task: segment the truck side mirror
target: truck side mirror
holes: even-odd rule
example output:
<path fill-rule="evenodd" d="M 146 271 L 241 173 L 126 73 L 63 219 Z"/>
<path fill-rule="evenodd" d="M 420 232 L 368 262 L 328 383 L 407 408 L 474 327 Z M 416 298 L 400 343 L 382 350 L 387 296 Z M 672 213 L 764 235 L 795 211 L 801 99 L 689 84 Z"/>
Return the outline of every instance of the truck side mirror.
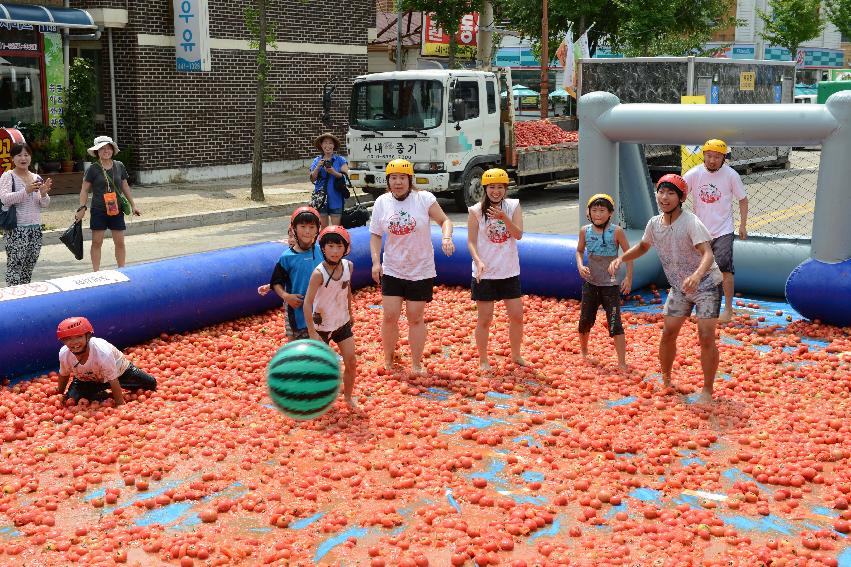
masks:
<path fill-rule="evenodd" d="M 453 105 L 452 120 L 457 123 L 466 119 L 466 102 L 462 99 L 455 99 Z"/>

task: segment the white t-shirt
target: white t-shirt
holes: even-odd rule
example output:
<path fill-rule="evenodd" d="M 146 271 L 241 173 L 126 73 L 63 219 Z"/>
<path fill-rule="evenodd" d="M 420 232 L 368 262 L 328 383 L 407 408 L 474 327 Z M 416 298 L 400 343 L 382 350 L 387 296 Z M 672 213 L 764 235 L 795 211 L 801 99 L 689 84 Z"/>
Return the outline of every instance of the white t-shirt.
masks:
<path fill-rule="evenodd" d="M 75 355 L 65 345 L 59 351 L 60 375 L 65 376 L 71 375 L 76 380 L 107 383 L 116 379 L 127 370 L 130 364 L 122 352 L 104 339 L 92 337 L 89 342 L 89 356 L 85 363 L 80 363 Z"/>
<path fill-rule="evenodd" d="M 511 278 L 520 274 L 519 258 L 516 239 L 510 233 L 506 225 L 503 221 L 491 218 L 485 219 L 481 211 L 481 202 L 469 208 L 470 213 L 474 214 L 478 221 L 479 227 L 476 245 L 479 256 L 486 268 L 482 278 L 493 280 Z M 501 204 L 502 209 L 511 219 L 519 204 L 519 199 L 504 199 Z M 476 276 L 476 264 L 472 261 L 472 276 Z"/>
<path fill-rule="evenodd" d="M 739 174 L 726 163 L 715 172 L 710 172 L 701 164 L 694 167 L 685 174 L 684 178 L 688 184 L 689 190 L 693 200 L 694 212 L 706 227 L 713 239 L 734 232 L 733 225 L 732 205 L 734 196 L 736 202 L 746 197 L 746 190 Z"/>
<path fill-rule="evenodd" d="M 695 249 L 696 244 L 711 242 L 711 236 L 701 221 L 690 211 L 684 211 L 671 226 L 662 223 L 663 215 L 654 216 L 648 222 L 642 240 L 655 247 L 670 285 L 682 293 L 682 282 L 694 273 L 702 259 L 702 254 Z M 698 285 L 697 291 L 706 291 L 721 283 L 723 278 L 715 260 Z"/>
<path fill-rule="evenodd" d="M 396 278 L 413 281 L 436 277 L 434 253 L 431 237 L 429 209 L 436 199 L 432 193 L 426 191 L 412 190 L 404 201 L 399 201 L 389 192 L 378 197 L 374 204 L 369 228 L 371 233 L 380 236 L 387 232 L 382 261 L 383 273 Z"/>
<path fill-rule="evenodd" d="M 331 279 L 323 263 L 316 267 L 314 271 L 322 274 L 323 280 L 315 295 L 312 308 L 314 325 L 317 330 L 325 332 L 332 332 L 346 324 L 350 319 L 348 308 L 348 291 L 351 279 L 351 262 L 347 260 L 342 260 L 342 274 L 339 280 Z M 338 267 L 337 274 L 341 271 Z"/>

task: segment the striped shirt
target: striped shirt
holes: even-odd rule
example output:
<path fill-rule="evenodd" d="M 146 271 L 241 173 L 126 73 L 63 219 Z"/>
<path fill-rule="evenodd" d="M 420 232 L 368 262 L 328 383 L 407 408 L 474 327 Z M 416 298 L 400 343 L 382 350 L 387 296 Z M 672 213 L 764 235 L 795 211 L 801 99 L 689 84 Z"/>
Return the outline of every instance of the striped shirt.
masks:
<path fill-rule="evenodd" d="M 38 190 L 31 193 L 26 193 L 26 181 L 22 179 L 13 171 L 7 171 L 0 176 L 0 201 L 5 208 L 15 204 L 18 226 L 35 225 L 41 225 L 41 209 L 46 208 L 50 202 L 50 196 L 46 194 L 43 198 Z M 41 180 L 40 176 L 33 174 L 36 180 Z M 14 193 L 13 190 L 13 175 L 14 177 Z"/>

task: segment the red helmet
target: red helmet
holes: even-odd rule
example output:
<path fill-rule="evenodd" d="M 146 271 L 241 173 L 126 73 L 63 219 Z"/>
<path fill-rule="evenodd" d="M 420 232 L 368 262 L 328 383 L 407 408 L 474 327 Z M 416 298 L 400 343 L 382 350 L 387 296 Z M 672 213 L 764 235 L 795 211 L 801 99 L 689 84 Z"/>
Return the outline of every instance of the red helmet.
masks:
<path fill-rule="evenodd" d="M 61 340 L 67 338 L 82 336 L 88 333 L 93 333 L 93 327 L 87 318 L 83 317 L 72 317 L 66 319 L 59 323 L 57 330 L 57 338 Z"/>
<path fill-rule="evenodd" d="M 302 215 L 310 215 L 315 217 L 308 222 L 315 222 L 317 227 L 321 225 L 319 212 L 313 207 L 309 206 L 300 206 L 294 210 L 291 216 L 290 222 L 291 226 L 295 226 L 297 218 Z"/>
<path fill-rule="evenodd" d="M 339 235 L 345 241 L 345 249 L 344 256 L 349 253 L 351 246 L 351 239 L 349 233 L 344 227 L 337 225 L 329 225 L 320 232 L 319 237 L 320 249 L 328 239 L 326 237 L 333 234 Z"/>
<path fill-rule="evenodd" d="M 674 188 L 682 193 L 682 200 L 685 201 L 688 194 L 688 184 L 682 176 L 675 174 L 666 174 L 660 178 L 656 185 L 657 191 L 661 185 L 666 184 L 670 185 Z"/>

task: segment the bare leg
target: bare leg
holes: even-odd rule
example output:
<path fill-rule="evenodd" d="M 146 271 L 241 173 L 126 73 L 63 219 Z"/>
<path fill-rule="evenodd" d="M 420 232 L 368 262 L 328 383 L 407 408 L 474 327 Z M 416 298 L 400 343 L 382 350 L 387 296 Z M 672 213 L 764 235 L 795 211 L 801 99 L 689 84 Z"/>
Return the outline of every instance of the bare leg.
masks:
<path fill-rule="evenodd" d="M 626 361 L 626 350 L 625 335 L 621 334 L 613 337 L 618 360 L 618 365 L 622 370 L 626 370 L 628 367 Z M 586 337 L 586 343 L 587 341 L 587 335 Z"/>
<path fill-rule="evenodd" d="M 344 364 L 343 381 L 343 386 L 344 398 L 347 404 L 353 409 L 357 409 L 357 404 L 353 396 L 353 391 L 356 374 L 356 347 L 354 338 L 350 337 L 342 342 L 338 345 L 342 355 Z"/>
<path fill-rule="evenodd" d="M 723 279 L 722 285 L 725 302 L 725 307 L 724 311 L 718 319 L 718 323 L 726 323 L 730 322 L 735 314 L 733 307 L 734 287 L 734 274 L 730 273 L 722 273 Z"/>
<path fill-rule="evenodd" d="M 323 229 L 329 225 L 329 216 L 326 214 L 321 214 L 320 217 L 320 230 Z"/>
<path fill-rule="evenodd" d="M 384 353 L 384 365 L 386 370 L 392 370 L 395 349 L 399 334 L 399 320 L 403 298 L 395 296 L 384 296 L 382 299 L 383 314 L 381 330 L 382 346 Z"/>
<path fill-rule="evenodd" d="M 116 261 L 119 268 L 125 267 L 126 262 L 126 249 L 124 235 L 125 235 L 124 231 L 111 231 L 111 236 L 114 244 Z"/>
<path fill-rule="evenodd" d="M 101 254 L 105 231 L 101 230 L 96 231 L 92 231 L 92 239 L 90 253 L 93 271 L 99 271 L 101 258 Z"/>
<path fill-rule="evenodd" d="M 671 373 L 677 350 L 676 340 L 686 317 L 680 317 L 664 316 L 664 325 L 659 347 L 659 356 L 663 381 L 665 387 L 671 387 Z"/>
<path fill-rule="evenodd" d="M 524 317 L 522 297 L 513 299 L 505 300 L 506 307 L 509 320 L 509 338 L 513 361 L 520 366 L 528 365 L 521 355 L 521 351 L 524 334 L 523 333 Z"/>
<path fill-rule="evenodd" d="M 340 225 L 342 215 L 329 215 L 330 223 L 332 225 Z"/>
<path fill-rule="evenodd" d="M 700 397 L 701 401 L 708 402 L 712 401 L 713 388 L 715 377 L 719 363 L 719 352 L 717 347 L 715 334 L 717 323 L 717 319 L 698 319 L 698 332 L 701 350 L 701 365 L 704 376 L 704 385 Z"/>
<path fill-rule="evenodd" d="M 406 316 L 408 321 L 409 333 L 408 335 L 412 358 L 412 371 L 419 374 L 422 373 L 422 357 L 426 339 L 427 329 L 424 319 L 424 315 L 425 301 L 414 301 L 406 300 Z"/>
<path fill-rule="evenodd" d="M 488 370 L 491 368 L 488 360 L 488 350 L 489 331 L 493 316 L 494 308 L 494 301 L 477 301 L 477 310 L 478 314 L 477 323 L 475 331 L 475 340 L 479 356 L 480 370 Z"/>

